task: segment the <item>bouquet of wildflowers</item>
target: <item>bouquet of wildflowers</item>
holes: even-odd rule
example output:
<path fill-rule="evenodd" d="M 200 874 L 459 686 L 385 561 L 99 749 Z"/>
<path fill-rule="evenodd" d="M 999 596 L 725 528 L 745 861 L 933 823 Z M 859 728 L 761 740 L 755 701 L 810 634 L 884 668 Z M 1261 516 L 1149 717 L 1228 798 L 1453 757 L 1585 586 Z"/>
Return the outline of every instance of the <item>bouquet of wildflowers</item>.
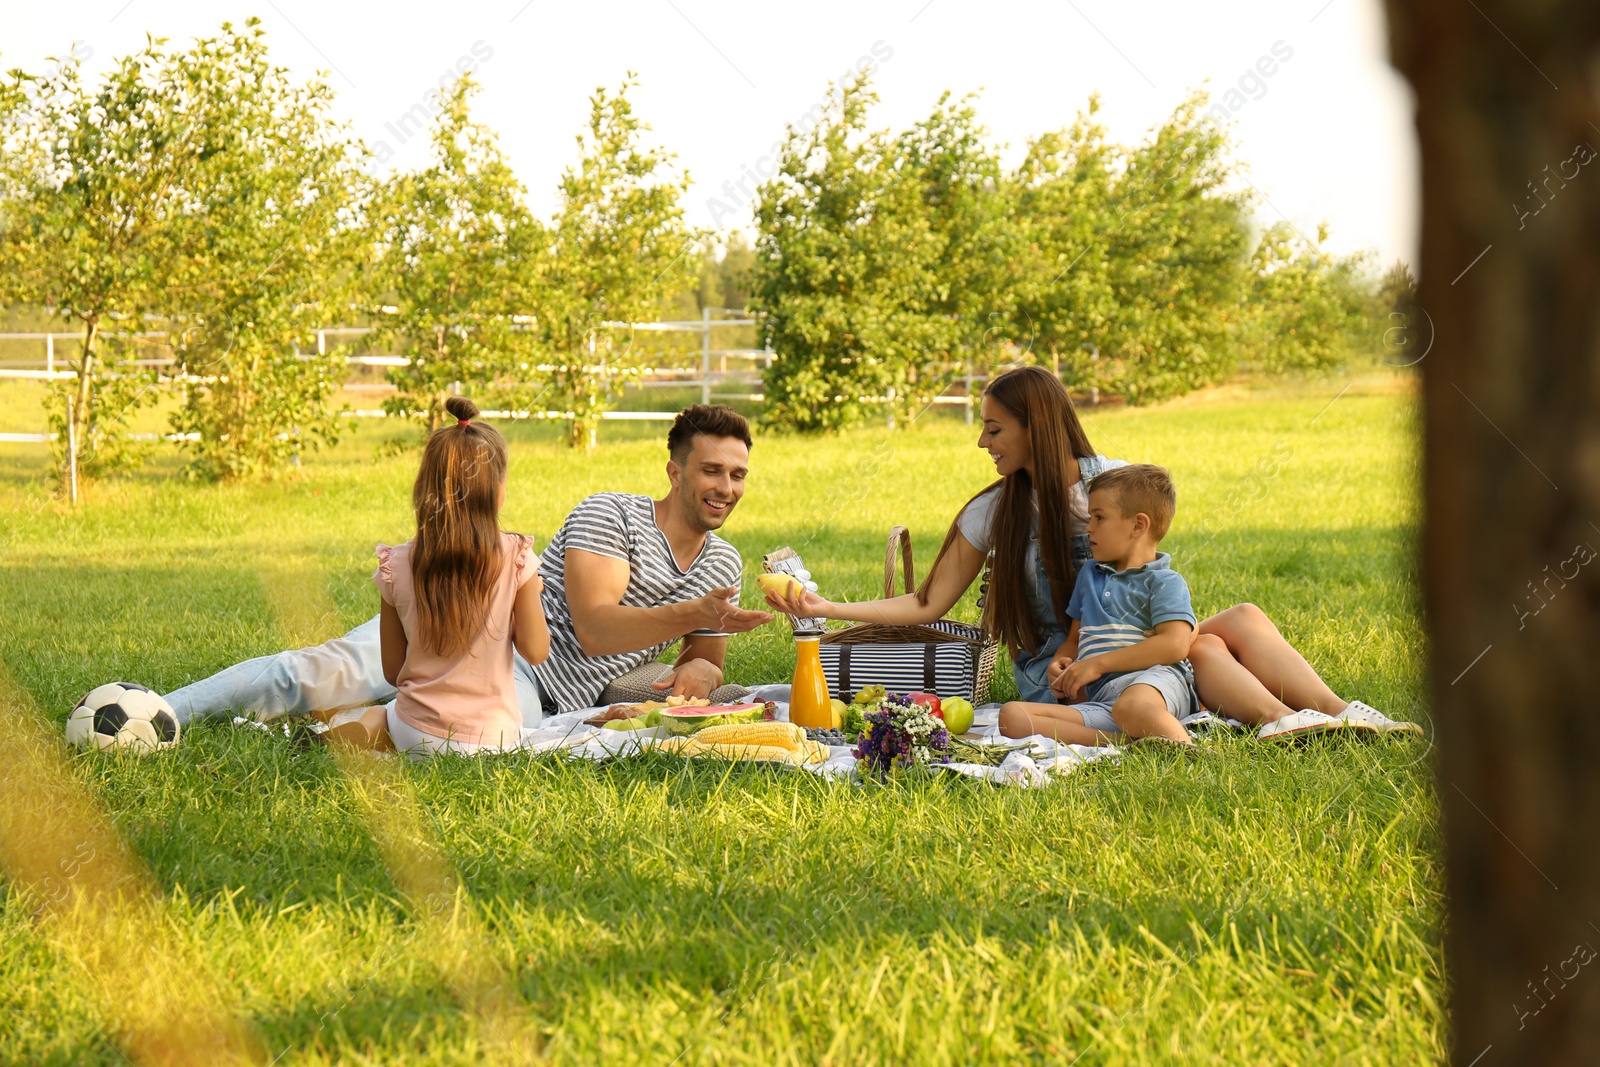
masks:
<path fill-rule="evenodd" d="M 854 754 L 862 762 L 864 771 L 879 774 L 897 772 L 916 767 L 925 767 L 949 761 L 950 737 L 942 719 L 933 715 L 928 707 L 902 695 L 886 695 L 877 701 L 876 709 L 864 713 L 863 722 Z"/>

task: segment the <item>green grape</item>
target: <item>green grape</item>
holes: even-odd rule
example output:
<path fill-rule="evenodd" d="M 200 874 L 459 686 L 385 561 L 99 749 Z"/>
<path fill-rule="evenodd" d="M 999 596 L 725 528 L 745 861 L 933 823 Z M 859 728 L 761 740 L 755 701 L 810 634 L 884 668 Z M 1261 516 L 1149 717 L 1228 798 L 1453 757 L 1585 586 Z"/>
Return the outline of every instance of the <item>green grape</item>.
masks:
<path fill-rule="evenodd" d="M 870 685 L 859 690 L 855 696 L 853 703 L 863 706 L 871 706 L 879 703 L 888 696 L 886 689 L 880 685 Z"/>

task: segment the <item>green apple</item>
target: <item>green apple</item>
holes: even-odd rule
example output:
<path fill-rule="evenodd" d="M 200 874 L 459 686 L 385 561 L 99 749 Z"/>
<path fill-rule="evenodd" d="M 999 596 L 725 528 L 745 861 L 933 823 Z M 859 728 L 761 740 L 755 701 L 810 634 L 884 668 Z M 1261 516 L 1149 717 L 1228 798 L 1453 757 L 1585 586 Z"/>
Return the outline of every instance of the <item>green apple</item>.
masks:
<path fill-rule="evenodd" d="M 951 697 L 942 701 L 942 708 L 946 727 L 950 734 L 955 735 L 964 733 L 971 729 L 974 721 L 974 707 L 969 700 L 959 697 Z"/>

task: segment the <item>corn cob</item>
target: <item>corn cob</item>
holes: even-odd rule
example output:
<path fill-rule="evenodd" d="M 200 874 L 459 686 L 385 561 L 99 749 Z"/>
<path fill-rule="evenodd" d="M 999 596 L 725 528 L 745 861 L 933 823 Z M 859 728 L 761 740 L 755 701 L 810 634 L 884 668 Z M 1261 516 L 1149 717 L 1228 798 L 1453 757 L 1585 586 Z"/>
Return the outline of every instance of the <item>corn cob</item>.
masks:
<path fill-rule="evenodd" d="M 826 746 L 807 740 L 798 743 L 795 748 L 751 743 L 704 743 L 699 739 L 705 730 L 695 735 L 658 740 L 653 746 L 657 750 L 686 757 L 707 756 L 737 760 L 775 761 L 793 765 L 801 765 L 825 762 L 829 754 Z"/>
<path fill-rule="evenodd" d="M 803 762 L 803 754 L 795 750 L 775 745 L 737 744 L 697 744 L 692 747 L 681 750 L 681 754 L 688 756 L 708 756 L 734 760 L 772 761 L 794 764 Z"/>
<path fill-rule="evenodd" d="M 808 742 L 803 727 L 787 722 L 773 721 L 768 722 L 737 724 L 722 724 L 705 727 L 693 735 L 694 740 L 702 744 L 741 745 L 774 745 L 797 751 Z"/>

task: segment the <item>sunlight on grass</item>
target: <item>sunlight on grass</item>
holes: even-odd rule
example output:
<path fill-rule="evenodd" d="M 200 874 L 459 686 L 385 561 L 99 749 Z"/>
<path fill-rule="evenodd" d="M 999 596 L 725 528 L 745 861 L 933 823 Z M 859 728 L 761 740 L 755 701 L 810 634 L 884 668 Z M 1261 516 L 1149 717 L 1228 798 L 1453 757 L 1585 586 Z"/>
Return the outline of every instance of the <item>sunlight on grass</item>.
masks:
<path fill-rule="evenodd" d="M 1436 808 L 1426 747 L 1403 742 L 1269 750 L 1242 736 L 1217 738 L 1218 758 L 1190 767 L 1137 753 L 1034 792 L 940 779 L 860 789 L 773 768 L 692 766 L 660 756 L 598 766 L 524 755 L 392 766 L 462 908 L 477 916 L 472 951 L 504 979 L 526 1033 L 550 1062 L 757 1063 L 1417 1063 L 1443 1058 L 1442 881 Z M 196 724 L 168 758 L 74 757 L 70 780 L 101 803 L 163 897 L 175 944 L 193 953 L 282 1064 L 478 1062 L 500 1054 L 441 966 L 446 944 L 367 818 L 373 798 L 325 752 L 222 724 Z M 379 459 L 374 449 L 402 428 L 371 425 L 291 477 L 264 485 L 189 486 L 161 470 L 96 486 L 77 512 L 42 501 L 42 448 L 0 445 L 5 667 L 56 728 L 87 688 L 120 678 L 168 690 L 240 659 L 348 628 L 375 614 L 372 544 L 409 538 L 414 453 Z M 1236 389 L 1157 408 L 1089 413 L 1086 428 L 1102 452 L 1171 467 L 1180 508 L 1167 544 L 1204 614 L 1247 599 L 1262 606 L 1341 694 L 1426 722 L 1414 555 L 1417 488 L 1415 406 L 1408 391 L 1365 380 L 1327 407 L 1344 382 L 1276 392 Z M 827 440 L 759 436 L 748 491 L 726 533 L 744 555 L 747 604 L 762 553 L 787 543 L 799 548 L 828 596 L 875 595 L 888 526 L 908 524 L 924 572 L 957 508 L 992 477 L 972 431 L 942 412 L 902 434 L 869 428 Z M 121 1064 L 111 1023 L 13 884 L 0 913 L 0 1062 Z M 514 426 L 506 524 L 546 542 L 576 501 L 599 489 L 663 492 L 664 426 L 605 426 L 602 448 L 586 456 L 557 447 L 550 427 Z M 792 642 L 771 626 L 730 643 L 731 680 L 782 681 L 792 669 Z M 953 614 L 976 617 L 971 593 Z"/>
<path fill-rule="evenodd" d="M 0 667 L 0 740 L 9 756 L 0 783 L 0 868 L 9 873 L 7 918 L 25 921 L 31 910 L 38 925 L 29 931 L 43 948 L 71 965 L 53 984 L 57 996 L 72 988 L 89 999 L 103 1029 L 138 1062 L 149 1067 L 180 1067 L 256 1063 L 263 1059 L 197 953 L 176 941 L 150 880 L 119 839 L 93 796 L 70 772 L 61 743 Z"/>

